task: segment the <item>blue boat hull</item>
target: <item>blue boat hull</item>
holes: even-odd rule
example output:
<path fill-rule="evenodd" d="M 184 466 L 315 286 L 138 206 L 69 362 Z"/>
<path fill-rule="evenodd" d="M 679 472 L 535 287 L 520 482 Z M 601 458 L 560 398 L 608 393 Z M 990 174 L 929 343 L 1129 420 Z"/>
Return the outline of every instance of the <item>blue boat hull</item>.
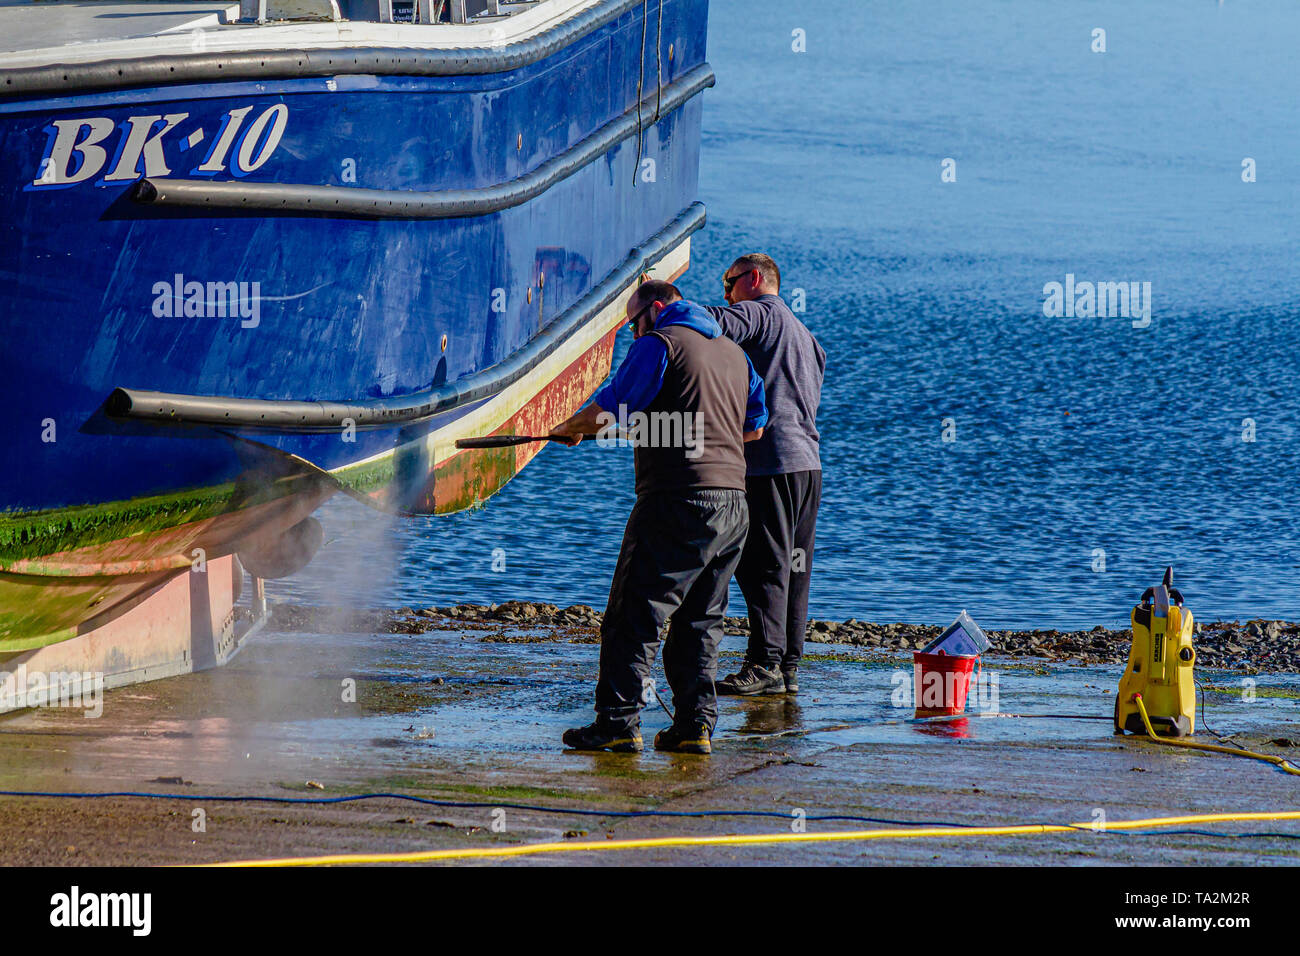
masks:
<path fill-rule="evenodd" d="M 292 492 L 311 505 L 337 480 L 391 511 L 439 511 L 470 503 L 430 493 L 437 462 L 424 440 L 487 401 L 459 403 L 431 415 L 346 429 L 263 428 L 255 421 L 177 427 L 121 419 L 105 403 L 115 389 L 279 402 L 383 402 L 454 386 L 508 363 L 628 268 L 629 253 L 657 235 L 684 242 L 696 189 L 702 101 L 692 93 L 656 119 L 655 95 L 704 71 L 705 3 L 671 0 L 663 5 L 662 79 L 656 74 L 655 23 L 644 33 L 639 6 L 533 63 L 505 72 L 458 76 L 339 76 L 203 83 L 0 100 L 1 320 L 0 390 L 10 423 L 0 481 L 0 573 L 64 573 L 44 558 L 105 543 L 98 508 L 154 532 Z M 140 184 L 180 181 L 245 186 L 271 184 L 417 195 L 484 192 L 523 181 L 600 141 L 601 131 L 637 112 L 639 72 L 644 96 L 638 130 L 566 169 L 537 194 L 483 215 L 364 214 L 159 205 L 140 201 Z M 249 472 L 264 476 L 267 488 L 249 492 Z M 219 489 L 217 505 L 202 504 L 204 490 Z M 589 395 L 591 371 L 573 378 Z"/>

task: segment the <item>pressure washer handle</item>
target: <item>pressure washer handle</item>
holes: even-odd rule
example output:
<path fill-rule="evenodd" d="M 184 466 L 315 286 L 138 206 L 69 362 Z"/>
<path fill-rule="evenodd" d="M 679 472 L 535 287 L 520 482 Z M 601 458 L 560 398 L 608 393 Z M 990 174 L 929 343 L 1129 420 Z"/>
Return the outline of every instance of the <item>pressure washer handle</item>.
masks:
<path fill-rule="evenodd" d="M 1184 597 L 1177 588 L 1167 587 L 1170 598 L 1176 602 L 1177 606 L 1182 607 L 1184 604 Z M 1149 586 L 1142 594 L 1140 600 L 1140 604 L 1149 604 L 1154 596 L 1154 588 Z"/>

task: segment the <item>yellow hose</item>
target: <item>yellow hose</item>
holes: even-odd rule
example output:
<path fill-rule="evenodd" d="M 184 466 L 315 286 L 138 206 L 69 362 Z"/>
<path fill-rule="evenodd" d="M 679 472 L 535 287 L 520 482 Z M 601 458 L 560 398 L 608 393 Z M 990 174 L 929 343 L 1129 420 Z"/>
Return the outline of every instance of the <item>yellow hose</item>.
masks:
<path fill-rule="evenodd" d="M 670 847 L 706 847 L 825 842 L 850 842 L 876 840 L 1046 834 L 1051 833 L 1094 833 L 1104 830 L 1133 830 L 1207 823 L 1261 821 L 1300 820 L 1300 811 L 1257 812 L 1205 814 L 1098 823 L 1094 821 L 1062 825 L 1040 824 L 977 827 L 938 827 L 907 829 L 887 829 L 806 833 L 747 834 L 714 836 L 680 836 L 619 840 L 528 844 L 517 846 L 422 851 L 399 853 L 343 855 L 234 861 L 204 864 L 215 867 L 262 867 L 421 862 L 512 857 L 546 854 L 615 851 Z"/>
<path fill-rule="evenodd" d="M 1266 762 L 1278 767 L 1289 774 L 1300 775 L 1300 770 L 1281 757 L 1242 749 L 1209 744 L 1204 744 L 1177 738 L 1164 738 L 1157 736 L 1151 724 L 1140 693 L 1133 695 L 1147 733 L 1152 740 L 1158 743 L 1250 758 Z"/>
<path fill-rule="evenodd" d="M 680 836 L 617 840 L 528 844 L 516 846 L 457 849 L 376 854 L 352 854 L 218 862 L 205 867 L 264 867 L 423 862 L 514 857 L 549 854 L 614 851 L 672 847 L 707 847 L 987 836 L 1003 836 L 1133 830 L 1212 823 L 1300 820 L 1300 811 L 1266 811 L 1157 817 L 1104 823 L 1038 824 L 976 827 L 932 827 L 909 829 L 900 828 L 810 833 L 743 834 L 715 836 Z M 1149 738 L 1158 743 L 1251 758 L 1272 764 L 1291 774 L 1300 775 L 1300 770 L 1281 757 L 1246 750 L 1156 736 L 1140 694 L 1133 695 Z"/>

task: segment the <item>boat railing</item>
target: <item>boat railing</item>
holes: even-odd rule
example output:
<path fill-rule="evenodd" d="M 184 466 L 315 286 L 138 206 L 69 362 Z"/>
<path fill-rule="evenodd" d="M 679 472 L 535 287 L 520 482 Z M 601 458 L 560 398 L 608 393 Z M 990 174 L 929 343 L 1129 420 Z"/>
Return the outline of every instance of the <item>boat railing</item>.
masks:
<path fill-rule="evenodd" d="M 420 24 L 458 23 L 475 23 L 507 17 L 533 7 L 545 0 L 240 0 L 240 22 L 263 24 L 284 21 L 342 21 Z"/>

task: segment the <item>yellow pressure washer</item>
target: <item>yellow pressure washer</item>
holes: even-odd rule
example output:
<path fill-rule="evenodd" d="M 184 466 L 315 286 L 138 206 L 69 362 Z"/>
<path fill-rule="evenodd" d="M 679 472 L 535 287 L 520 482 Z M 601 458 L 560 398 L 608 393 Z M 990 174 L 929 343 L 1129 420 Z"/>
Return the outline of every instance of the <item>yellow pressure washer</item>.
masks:
<path fill-rule="evenodd" d="M 1193 614 L 1185 608 L 1182 594 L 1172 586 L 1173 568 L 1167 567 L 1161 586 L 1148 588 L 1131 614 L 1133 636 L 1127 667 L 1120 681 L 1114 715 L 1115 733 L 1147 734 L 1140 698 L 1151 726 L 1160 736 L 1183 737 L 1194 734 L 1196 705 L 1193 672 L 1196 655 L 1192 642 L 1194 627 Z"/>

